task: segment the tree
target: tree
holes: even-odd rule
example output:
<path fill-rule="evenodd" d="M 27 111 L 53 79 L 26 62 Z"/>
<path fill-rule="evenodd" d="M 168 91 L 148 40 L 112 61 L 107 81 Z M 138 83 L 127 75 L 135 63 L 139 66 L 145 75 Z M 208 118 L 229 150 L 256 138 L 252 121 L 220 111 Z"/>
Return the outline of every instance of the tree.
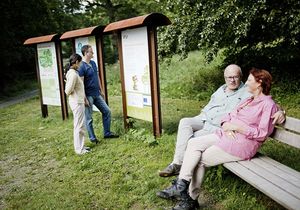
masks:
<path fill-rule="evenodd" d="M 196 49 L 203 49 L 209 62 L 220 49 L 225 49 L 225 65 L 229 63 L 237 63 L 246 69 L 252 66 L 263 67 L 276 72 L 280 75 L 280 69 L 286 73 L 289 71 L 294 72 L 299 68 L 300 52 L 299 40 L 300 38 L 300 2 L 296 0 L 289 0 L 285 1 L 275 0 L 247 0 L 243 1 L 233 0 L 216 1 L 202 0 L 167 0 L 165 7 L 169 15 L 172 19 L 173 25 L 165 29 L 160 39 L 161 46 L 160 51 L 160 55 L 170 55 L 174 53 L 180 53 L 184 56 L 188 51 Z M 299 70 L 298 70 L 297 75 L 299 79 Z"/>
<path fill-rule="evenodd" d="M 113 22 L 138 16 L 146 14 L 153 12 L 160 12 L 162 8 L 159 1 L 151 0 L 146 1 L 142 0 L 129 0 L 125 1 L 121 0 L 87 0 L 85 7 L 86 11 L 85 15 L 89 17 L 92 25 L 106 25 Z M 104 37 L 104 51 L 105 61 L 109 63 L 114 63 L 117 61 L 117 57 L 116 38 L 114 34 L 112 37 Z"/>
<path fill-rule="evenodd" d="M 4 0 L 0 2 L 1 13 L 0 14 L 1 27 L 0 37 L 1 41 L 0 50 L 0 61 L 2 65 L 0 81 L 0 92 L 2 95 L 9 83 L 13 84 L 15 80 L 21 77 L 25 74 L 35 75 L 35 69 L 34 52 L 32 48 L 23 45 L 23 43 L 27 38 L 63 32 L 75 28 L 81 22 L 73 17 L 73 15 L 80 10 L 79 0 L 63 0 L 65 1 L 55 0 L 50 1 L 44 0 L 25 0 L 27 1 L 19 0 Z M 68 4 L 63 4 L 68 1 Z"/>

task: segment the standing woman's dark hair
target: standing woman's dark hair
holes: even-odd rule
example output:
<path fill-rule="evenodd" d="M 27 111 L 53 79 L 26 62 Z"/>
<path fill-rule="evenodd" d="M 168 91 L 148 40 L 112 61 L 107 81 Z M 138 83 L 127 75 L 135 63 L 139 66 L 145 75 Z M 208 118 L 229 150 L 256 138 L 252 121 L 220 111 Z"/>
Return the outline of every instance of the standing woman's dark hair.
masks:
<path fill-rule="evenodd" d="M 76 61 L 81 62 L 82 58 L 80 55 L 75 53 L 76 54 L 72 54 L 69 59 L 69 62 L 66 64 L 64 74 L 66 75 L 70 68 L 72 68 L 76 70 L 77 70 L 78 67 L 75 65 L 73 64 L 76 64 Z"/>

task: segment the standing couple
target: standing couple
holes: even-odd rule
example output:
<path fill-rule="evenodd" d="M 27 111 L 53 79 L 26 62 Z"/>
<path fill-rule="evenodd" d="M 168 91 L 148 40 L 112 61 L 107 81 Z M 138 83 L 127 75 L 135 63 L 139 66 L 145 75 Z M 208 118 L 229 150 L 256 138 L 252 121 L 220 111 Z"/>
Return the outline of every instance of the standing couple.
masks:
<path fill-rule="evenodd" d="M 80 55 L 76 54 L 71 55 L 68 64 L 66 77 L 67 81 L 66 83 L 65 92 L 69 97 L 69 104 L 73 113 L 74 123 L 74 149 L 77 154 L 84 154 L 90 151 L 90 148 L 84 146 L 84 139 L 85 127 L 87 129 L 90 141 L 97 144 L 99 141 L 96 137 L 93 126 L 93 120 L 92 116 L 93 112 L 93 104 L 99 109 L 102 114 L 103 129 L 105 139 L 110 138 L 118 138 L 119 136 L 110 131 L 111 121 L 111 111 L 107 104 L 103 98 L 103 94 L 100 87 L 101 87 L 98 73 L 96 63 L 92 60 L 93 56 L 93 48 L 89 45 L 84 45 L 81 49 L 83 57 L 82 59 Z"/>

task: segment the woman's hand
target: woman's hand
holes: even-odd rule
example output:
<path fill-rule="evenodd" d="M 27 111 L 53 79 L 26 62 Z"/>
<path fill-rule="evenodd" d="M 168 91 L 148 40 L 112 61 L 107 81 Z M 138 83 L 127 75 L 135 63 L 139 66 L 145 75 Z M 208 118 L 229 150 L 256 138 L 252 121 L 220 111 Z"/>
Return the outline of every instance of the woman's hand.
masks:
<path fill-rule="evenodd" d="M 224 124 L 223 122 L 222 128 L 225 132 L 226 136 L 229 138 L 235 139 L 236 137 L 236 133 L 234 132 L 238 130 L 238 126 L 234 124 L 229 122 L 225 122 Z"/>
<path fill-rule="evenodd" d="M 88 107 L 90 106 L 89 102 L 85 96 L 84 100 L 85 106 L 89 106 Z"/>
<path fill-rule="evenodd" d="M 228 137 L 231 137 L 235 139 L 236 138 L 236 134 L 237 132 L 240 133 L 244 133 L 245 131 L 246 130 L 242 127 L 233 123 L 227 122 L 226 122 L 222 124 L 222 128 L 225 132 Z"/>
<path fill-rule="evenodd" d="M 234 124 L 229 122 L 224 122 L 226 123 L 223 123 L 222 127 L 225 132 L 230 131 L 234 131 L 238 130 L 238 126 Z"/>

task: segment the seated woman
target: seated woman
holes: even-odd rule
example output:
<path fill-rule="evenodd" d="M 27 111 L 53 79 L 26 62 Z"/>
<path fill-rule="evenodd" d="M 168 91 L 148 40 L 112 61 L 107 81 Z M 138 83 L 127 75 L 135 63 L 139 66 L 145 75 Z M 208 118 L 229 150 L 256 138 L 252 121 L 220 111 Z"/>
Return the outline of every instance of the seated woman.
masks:
<path fill-rule="evenodd" d="M 206 167 L 214 166 L 228 162 L 251 159 L 266 139 L 272 132 L 274 128 L 271 117 L 278 109 L 271 96 L 269 95 L 271 86 L 272 78 L 270 74 L 265 70 L 252 68 L 246 83 L 248 90 L 253 96 L 241 102 L 235 110 L 225 116 L 221 122 L 222 128 L 212 134 L 191 139 L 188 144 L 184 157 L 183 164 L 178 179 L 174 182 L 172 186 L 162 191 L 158 192 L 158 196 L 164 198 L 176 198 L 181 201 L 172 209 L 195 209 L 198 205 L 197 199 L 199 195 L 199 190 L 202 184 Z"/>

